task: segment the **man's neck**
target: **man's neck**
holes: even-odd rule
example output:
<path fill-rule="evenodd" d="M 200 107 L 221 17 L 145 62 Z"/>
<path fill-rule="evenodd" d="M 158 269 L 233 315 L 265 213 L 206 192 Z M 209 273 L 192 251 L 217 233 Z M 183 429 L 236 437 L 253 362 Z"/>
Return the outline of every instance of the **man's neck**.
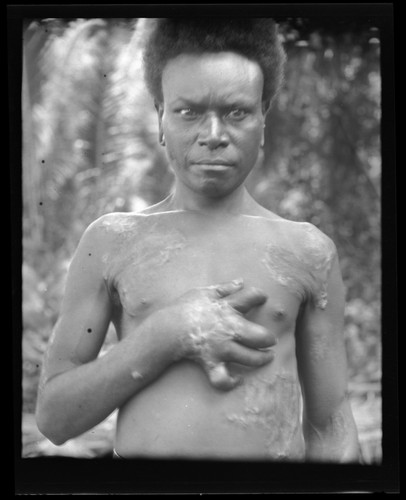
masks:
<path fill-rule="evenodd" d="M 193 211 L 213 216 L 220 215 L 229 215 L 250 214 L 254 211 L 257 204 L 248 193 L 244 185 L 241 186 L 227 196 L 219 198 L 209 198 L 182 188 L 175 184 L 175 190 L 167 199 L 169 210 L 178 210 Z"/>

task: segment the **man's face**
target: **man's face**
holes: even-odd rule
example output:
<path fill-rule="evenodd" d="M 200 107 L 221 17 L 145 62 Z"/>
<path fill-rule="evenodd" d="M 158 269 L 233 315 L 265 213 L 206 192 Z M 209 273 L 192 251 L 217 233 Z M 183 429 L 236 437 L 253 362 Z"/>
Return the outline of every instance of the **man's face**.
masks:
<path fill-rule="evenodd" d="M 163 102 L 159 107 L 160 134 L 164 134 L 169 161 L 175 173 L 177 181 L 196 193 L 212 198 L 216 198 L 228 195 L 241 185 L 256 163 L 263 138 L 263 130 L 265 115 L 262 103 L 263 77 L 260 65 L 233 52 L 220 52 L 222 53 L 183 54 L 169 61 L 164 69 L 162 80 Z"/>

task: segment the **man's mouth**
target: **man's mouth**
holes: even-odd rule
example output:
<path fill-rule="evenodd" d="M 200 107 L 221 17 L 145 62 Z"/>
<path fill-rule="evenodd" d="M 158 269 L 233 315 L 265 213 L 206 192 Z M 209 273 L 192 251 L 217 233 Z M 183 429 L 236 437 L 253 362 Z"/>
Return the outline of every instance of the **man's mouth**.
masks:
<path fill-rule="evenodd" d="M 206 176 L 213 177 L 224 176 L 233 171 L 233 166 L 229 164 L 225 164 L 223 163 L 219 164 L 213 163 L 206 164 L 202 163 L 192 165 L 192 169 L 193 169 L 200 174 Z"/>
<path fill-rule="evenodd" d="M 232 162 L 224 160 L 225 159 L 209 159 L 205 160 L 200 160 L 193 163 L 200 165 L 219 166 L 232 166 L 233 164 Z"/>
<path fill-rule="evenodd" d="M 209 159 L 211 160 L 200 160 L 197 162 L 192 163 L 197 166 L 199 168 L 204 170 L 213 171 L 225 171 L 233 167 L 233 163 L 221 159 L 215 160 Z"/>

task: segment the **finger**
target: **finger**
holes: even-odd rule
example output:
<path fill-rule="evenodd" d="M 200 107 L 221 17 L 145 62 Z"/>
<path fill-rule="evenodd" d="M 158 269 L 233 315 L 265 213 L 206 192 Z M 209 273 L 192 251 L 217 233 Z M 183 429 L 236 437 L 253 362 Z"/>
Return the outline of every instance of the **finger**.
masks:
<path fill-rule="evenodd" d="M 275 353 L 271 350 L 263 350 L 251 349 L 236 343 L 231 343 L 228 347 L 227 352 L 223 357 L 224 361 L 232 362 L 252 367 L 259 367 L 264 365 L 270 362 L 274 359 Z"/>
<path fill-rule="evenodd" d="M 240 313 L 245 314 L 255 307 L 262 305 L 267 301 L 267 295 L 263 291 L 259 289 L 254 287 L 249 287 L 251 288 L 244 289 L 237 292 L 231 296 L 224 298 L 224 299 L 229 305 Z"/>
<path fill-rule="evenodd" d="M 276 335 L 264 327 L 243 318 L 240 318 L 239 329 L 234 329 L 233 340 L 249 348 L 260 349 L 269 348 L 277 344 L 278 339 L 277 339 Z"/>
<path fill-rule="evenodd" d="M 215 294 L 216 298 L 222 298 L 235 293 L 239 291 L 243 288 L 244 284 L 242 277 L 228 282 L 218 284 L 208 287 Z"/>
<path fill-rule="evenodd" d="M 220 390 L 226 391 L 234 388 L 241 383 L 241 377 L 234 377 L 230 375 L 224 363 L 219 363 L 209 369 L 208 370 L 208 375 L 211 385 Z"/>

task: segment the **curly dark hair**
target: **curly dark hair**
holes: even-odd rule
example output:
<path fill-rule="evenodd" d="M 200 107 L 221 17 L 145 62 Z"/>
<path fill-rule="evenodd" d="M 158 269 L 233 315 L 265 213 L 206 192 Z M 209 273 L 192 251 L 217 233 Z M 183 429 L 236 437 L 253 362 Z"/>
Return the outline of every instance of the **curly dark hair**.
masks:
<path fill-rule="evenodd" d="M 162 102 L 163 98 L 161 84 L 164 67 L 169 60 L 183 53 L 196 53 L 230 51 L 238 53 L 259 64 L 263 72 L 264 78 L 263 102 L 271 102 L 282 83 L 286 56 L 281 42 L 278 36 L 276 23 L 271 18 L 206 18 L 161 18 L 147 19 L 146 33 L 143 52 L 144 76 L 148 89 L 155 101 Z"/>

